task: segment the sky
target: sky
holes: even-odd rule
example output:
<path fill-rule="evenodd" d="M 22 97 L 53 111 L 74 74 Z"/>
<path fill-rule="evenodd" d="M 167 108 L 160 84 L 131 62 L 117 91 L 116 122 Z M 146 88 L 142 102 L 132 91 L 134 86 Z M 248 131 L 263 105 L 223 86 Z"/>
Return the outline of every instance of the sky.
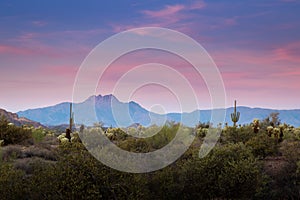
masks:
<path fill-rule="evenodd" d="M 222 77 L 226 94 L 226 106 L 232 106 L 235 99 L 243 106 L 282 109 L 295 109 L 300 107 L 300 0 L 277 0 L 263 1 L 259 0 L 243 1 L 203 1 L 153 0 L 141 1 L 125 0 L 81 1 L 77 0 L 71 1 L 42 1 L 34 0 L 20 1 L 0 0 L 0 92 L 0 107 L 12 112 L 57 104 L 61 102 L 72 101 L 73 89 L 77 74 L 86 56 L 100 43 L 113 35 L 133 28 L 148 27 L 159 27 L 171 29 L 186 34 L 203 46 L 215 63 Z M 186 78 L 190 83 L 198 100 L 198 108 L 203 109 L 211 107 L 211 97 L 203 78 L 196 75 L 191 64 L 173 54 L 156 50 L 142 50 L 124 55 L 111 64 L 99 82 L 95 94 L 107 95 L 111 93 L 122 76 L 137 66 L 149 63 L 161 63 L 171 67 Z M 155 84 L 137 85 L 136 79 L 142 79 L 151 74 L 156 74 L 161 80 L 166 79 L 170 80 L 179 92 L 185 90 L 175 74 L 160 71 L 146 64 L 144 70 L 139 72 L 139 78 L 130 79 L 122 79 L 122 94 L 115 94 L 122 101 L 132 100 L 137 102 L 147 109 L 165 110 L 165 112 L 174 112 L 180 110 L 180 104 L 175 90 Z M 136 86 L 134 91 L 127 91 L 125 85 L 129 88 Z M 125 93 L 129 94 L 130 99 L 124 99 Z"/>

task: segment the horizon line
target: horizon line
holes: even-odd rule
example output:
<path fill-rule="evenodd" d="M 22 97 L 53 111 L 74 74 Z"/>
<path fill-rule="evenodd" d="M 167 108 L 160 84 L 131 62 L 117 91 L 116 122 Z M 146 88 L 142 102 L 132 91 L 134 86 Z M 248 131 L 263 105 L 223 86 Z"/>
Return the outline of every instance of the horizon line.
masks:
<path fill-rule="evenodd" d="M 132 102 L 136 103 L 144 109 L 150 112 L 158 114 L 163 114 L 182 113 L 191 113 L 197 111 L 207 111 L 221 109 L 229 109 L 234 107 L 232 106 L 227 106 L 224 108 L 197 108 L 192 111 L 184 111 L 182 112 L 174 110 L 175 111 L 171 111 L 164 113 L 157 113 L 149 110 L 142 106 L 140 102 L 132 101 L 127 102 L 121 101 L 115 96 L 112 94 L 100 95 L 102 94 L 94 95 L 96 94 L 89 96 L 88 98 L 83 101 L 79 102 L 65 101 L 58 103 L 50 105 L 41 106 L 39 107 L 27 108 L 23 110 L 14 111 L 8 110 L 4 108 L 0 107 L 0 109 L 3 109 L 9 112 L 15 113 L 27 111 L 28 110 L 41 109 L 49 107 L 51 107 L 66 103 L 71 103 L 76 104 L 84 102 L 90 98 L 92 97 L 96 97 L 101 96 L 101 97 L 112 96 L 122 103 L 128 103 Z M 276 108 L 266 107 L 262 107 L 247 105 L 238 105 L 237 108 L 242 108 L 242 107 L 254 109 L 263 109 L 270 110 L 285 111 L 296 110 L 300 110 L 300 108 Z"/>

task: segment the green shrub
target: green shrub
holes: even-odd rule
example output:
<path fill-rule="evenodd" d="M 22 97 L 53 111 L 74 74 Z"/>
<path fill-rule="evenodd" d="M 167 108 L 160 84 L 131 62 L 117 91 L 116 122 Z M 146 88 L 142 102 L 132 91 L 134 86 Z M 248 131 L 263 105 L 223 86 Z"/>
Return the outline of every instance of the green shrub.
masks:
<path fill-rule="evenodd" d="M 250 198 L 261 192 L 265 186 L 266 177 L 262 174 L 260 165 L 259 165 L 249 149 L 241 143 L 231 144 L 218 147 L 212 150 L 209 155 L 202 159 L 193 160 L 187 161 L 184 165 L 184 167 L 187 172 L 185 180 L 185 185 L 183 192 L 185 196 L 184 198 L 193 199 L 231 198 Z"/>
<path fill-rule="evenodd" d="M 38 129 L 33 129 L 32 132 L 32 137 L 34 140 L 34 142 L 38 143 L 42 141 L 46 135 L 46 131 L 41 128 L 36 128 Z"/>
<path fill-rule="evenodd" d="M 126 139 L 128 135 L 127 135 L 125 131 L 120 128 L 108 128 L 105 133 L 106 135 L 110 140 L 114 140 L 121 141 Z"/>
<path fill-rule="evenodd" d="M 143 195 L 143 199 L 180 199 L 184 198 L 182 192 L 185 186 L 185 175 L 186 171 L 182 170 L 178 167 L 173 166 L 169 166 L 160 170 L 143 176 L 144 181 L 148 181 L 145 183 L 146 189 L 150 192 L 146 193 L 148 196 Z M 140 180 L 138 183 L 141 182 Z"/>
<path fill-rule="evenodd" d="M 172 124 L 170 125 L 165 125 L 160 129 L 158 133 L 151 137 L 145 138 L 146 141 L 152 149 L 159 149 L 163 147 L 169 143 L 175 136 L 180 127 L 180 125 L 178 124 Z"/>
<path fill-rule="evenodd" d="M 253 131 L 251 126 L 246 126 L 244 127 L 239 127 L 241 128 L 233 127 L 225 127 L 227 128 L 223 130 L 221 137 L 221 142 L 226 144 L 229 143 L 237 143 L 241 142 L 245 143 L 256 135 Z"/>
<path fill-rule="evenodd" d="M 246 146 L 249 147 L 253 154 L 257 157 L 261 158 L 265 158 L 266 156 L 270 156 L 278 154 L 278 146 L 275 138 L 270 137 L 264 133 L 261 133 L 256 136 L 252 138 L 247 142 L 246 141 Z"/>
<path fill-rule="evenodd" d="M 280 151 L 289 162 L 294 164 L 295 166 L 297 162 L 300 161 L 300 141 L 296 140 L 289 139 L 291 140 L 284 140 L 281 144 Z"/>
<path fill-rule="evenodd" d="M 121 129 L 115 128 L 104 133 L 101 128 L 88 128 L 79 133 L 80 137 L 84 143 L 76 142 L 69 142 L 65 145 L 59 145 L 54 151 L 53 146 L 58 144 L 57 139 L 46 133 L 44 129 L 32 129 L 35 140 L 35 146 L 8 145 L 0 148 L 2 155 L 0 166 L 0 199 L 112 199 L 253 199 L 258 198 L 291 199 L 299 197 L 300 171 L 300 142 L 297 138 L 297 131 L 291 127 L 283 143 L 276 143 L 276 138 L 268 137 L 265 130 L 261 130 L 255 135 L 251 126 L 239 127 L 228 127 L 224 128 L 221 140 L 207 156 L 201 159 L 199 157 L 199 149 L 203 140 L 203 136 L 207 136 L 205 127 L 198 127 L 198 135 L 188 150 L 175 162 L 165 168 L 154 172 L 142 174 L 134 174 L 119 172 L 104 165 L 89 154 L 86 147 L 93 151 L 97 151 L 102 141 L 98 137 L 112 132 L 110 139 L 118 146 L 128 151 L 137 152 L 149 152 L 161 148 L 170 142 L 179 131 L 186 133 L 180 141 L 184 143 L 185 137 L 194 134 L 194 129 L 185 127 L 173 123 L 160 127 L 141 128 L 142 133 L 150 137 L 144 138 L 134 138 Z M 261 165 L 262 161 L 258 158 L 275 155 L 279 155 L 280 152 L 283 156 L 279 158 L 288 163 L 287 167 L 279 172 L 276 176 L 266 176 Z M 0 123 L 0 129 L 7 133 L 16 127 L 5 123 Z M 153 131 L 158 133 L 152 136 Z M 15 136 L 10 134 L 5 135 Z"/>
<path fill-rule="evenodd" d="M 122 173 L 104 166 L 103 164 L 94 158 L 85 150 L 75 145 L 82 145 L 76 142 L 74 146 L 72 143 L 69 147 L 63 147 L 70 149 L 67 151 L 64 149 L 58 162 L 54 165 L 46 165 L 42 163 L 39 165 L 35 166 L 33 175 L 28 179 L 30 191 L 28 194 L 30 199 L 116 199 L 125 198 L 129 195 L 128 188 L 132 182 L 130 178 L 130 174 Z M 125 185 L 125 181 L 128 181 Z"/>
<path fill-rule="evenodd" d="M 12 144 L 18 144 L 32 137 L 32 133 L 30 129 L 24 129 L 21 127 L 14 126 L 14 125 L 10 123 L 3 117 L 0 120 L 0 140 L 3 140 L 5 145 Z"/>
<path fill-rule="evenodd" d="M 12 165 L 6 164 L 1 164 L 0 167 L 0 198 L 4 200 L 7 199 L 24 199 L 25 197 L 25 188 L 23 184 L 24 173 L 23 171 L 14 169 Z"/>
<path fill-rule="evenodd" d="M 149 150 L 153 150 L 150 146 L 146 141 L 146 140 L 142 138 L 138 139 L 131 137 L 124 141 L 121 141 L 118 146 L 123 149 L 127 151 L 139 153 L 145 153 L 151 151 Z"/>
<path fill-rule="evenodd" d="M 285 163 L 278 173 L 272 177 L 271 189 L 272 189 L 269 196 L 273 199 L 299 199 L 300 193 L 299 194 L 300 188 L 300 183 L 299 168 L 300 156 L 299 158 L 300 152 L 300 142 L 298 141 L 288 140 L 284 140 L 281 145 L 280 151 L 283 155 L 283 158 Z"/>

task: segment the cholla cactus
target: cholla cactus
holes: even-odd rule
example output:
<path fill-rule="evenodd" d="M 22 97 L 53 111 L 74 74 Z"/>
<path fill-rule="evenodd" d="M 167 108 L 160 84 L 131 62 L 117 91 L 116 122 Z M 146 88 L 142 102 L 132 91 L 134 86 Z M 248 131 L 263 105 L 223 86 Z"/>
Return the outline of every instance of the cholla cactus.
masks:
<path fill-rule="evenodd" d="M 126 133 L 129 135 L 134 136 L 138 134 L 138 133 L 137 129 L 133 127 L 129 127 L 129 129 L 128 127 Z"/>
<path fill-rule="evenodd" d="M 114 140 L 115 138 L 115 136 L 113 132 L 106 132 L 106 136 L 111 140 Z"/>
<path fill-rule="evenodd" d="M 67 137 L 65 137 L 65 133 L 60 135 L 57 137 L 57 138 L 60 144 L 62 141 L 63 140 Z"/>
<path fill-rule="evenodd" d="M 70 142 L 69 139 L 64 137 L 64 138 L 61 139 L 60 142 L 62 145 L 68 144 Z"/>
<path fill-rule="evenodd" d="M 268 136 L 271 137 L 273 132 L 273 128 L 274 130 L 273 126 L 268 126 L 267 129 Z"/>
<path fill-rule="evenodd" d="M 197 136 L 202 138 L 206 136 L 208 132 L 208 128 L 198 128 L 196 132 Z"/>
<path fill-rule="evenodd" d="M 258 133 L 260 128 L 259 125 L 259 119 L 254 119 L 252 124 L 253 128 L 252 126 L 254 133 Z"/>
<path fill-rule="evenodd" d="M 280 129 L 278 128 L 274 128 L 274 130 L 273 128 L 274 136 L 278 143 L 278 138 L 280 133 Z"/>
<path fill-rule="evenodd" d="M 79 136 L 78 132 L 76 132 L 72 134 L 71 141 L 72 143 L 77 142 L 81 142 L 81 140 Z"/>
<path fill-rule="evenodd" d="M 227 122 L 226 122 L 224 127 L 222 131 L 225 132 L 227 131 L 229 127 Z"/>
<path fill-rule="evenodd" d="M 66 137 L 66 133 L 63 133 L 57 137 L 58 140 L 60 144 L 66 144 L 66 142 L 70 143 L 70 142 L 74 143 L 77 142 L 81 142 L 79 135 L 76 131 L 75 133 L 72 133 L 72 135 L 70 139 Z"/>
<path fill-rule="evenodd" d="M 300 140 L 300 126 L 299 128 L 295 128 L 293 129 L 295 137 L 297 140 Z"/>
<path fill-rule="evenodd" d="M 240 116 L 240 112 L 236 112 L 236 99 L 234 102 L 234 113 L 231 113 L 231 119 L 234 124 L 233 123 L 234 127 L 236 127 L 236 124 L 239 120 Z"/>
<path fill-rule="evenodd" d="M 120 128 L 108 128 L 105 133 L 106 136 L 111 140 L 122 140 L 126 139 L 127 135 L 125 131 Z"/>
<path fill-rule="evenodd" d="M 279 138 L 279 142 L 282 142 L 283 141 L 284 131 L 286 129 L 288 129 L 288 125 L 284 123 L 285 124 L 280 124 L 279 127 L 280 131 Z"/>

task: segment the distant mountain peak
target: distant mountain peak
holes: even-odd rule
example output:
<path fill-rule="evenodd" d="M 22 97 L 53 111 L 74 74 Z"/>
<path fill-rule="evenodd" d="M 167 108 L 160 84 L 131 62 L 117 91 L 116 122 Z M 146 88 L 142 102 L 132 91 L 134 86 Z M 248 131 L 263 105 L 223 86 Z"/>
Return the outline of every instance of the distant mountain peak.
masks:
<path fill-rule="evenodd" d="M 100 96 L 103 98 L 101 99 L 108 100 L 113 100 L 111 99 L 116 100 L 118 99 L 114 96 L 115 95 L 110 94 L 108 95 Z"/>
<path fill-rule="evenodd" d="M 80 103 L 74 103 L 75 110 L 79 108 L 83 111 L 79 116 L 75 116 L 75 119 L 79 119 L 87 125 L 91 125 L 95 122 L 102 122 L 108 126 L 119 126 L 115 119 L 122 121 L 122 126 L 126 127 L 134 123 L 138 123 L 142 125 L 150 125 L 149 122 L 151 122 L 153 117 L 157 118 L 156 123 L 161 119 L 164 120 L 166 115 L 166 120 L 180 122 L 183 115 L 188 119 L 192 119 L 199 113 L 199 120 L 202 122 L 210 122 L 212 110 L 195 110 L 194 112 L 184 113 L 169 113 L 165 115 L 161 115 L 150 112 L 134 101 L 124 102 L 119 101 L 114 95 L 110 94 L 108 95 L 94 95 Z M 69 103 L 62 103 L 56 105 L 47 107 L 27 110 L 18 112 L 19 116 L 28 118 L 32 120 L 41 122 L 42 124 L 53 125 L 67 124 L 69 120 Z M 238 106 L 237 109 L 242 114 L 238 123 L 240 124 L 250 124 L 254 118 L 263 119 L 269 116 L 270 113 L 275 112 L 280 112 L 279 117 L 282 121 L 290 124 L 294 126 L 300 126 L 300 109 L 288 110 L 282 110 L 258 108 L 251 108 L 244 106 Z M 88 106 L 95 105 L 91 110 L 95 109 L 98 121 L 92 121 L 87 117 L 88 111 L 85 106 L 86 103 Z M 225 122 L 231 124 L 230 114 L 233 108 L 231 107 L 226 109 L 226 117 Z M 184 125 L 196 126 L 192 120 Z M 128 119 L 129 115 L 132 119 Z"/>
<path fill-rule="evenodd" d="M 100 101 L 98 100 L 103 100 L 107 101 L 113 99 L 117 99 L 114 95 L 110 94 L 101 96 L 103 95 L 100 94 L 98 95 L 93 95 L 87 98 L 85 101 L 92 100 L 96 100 Z"/>

